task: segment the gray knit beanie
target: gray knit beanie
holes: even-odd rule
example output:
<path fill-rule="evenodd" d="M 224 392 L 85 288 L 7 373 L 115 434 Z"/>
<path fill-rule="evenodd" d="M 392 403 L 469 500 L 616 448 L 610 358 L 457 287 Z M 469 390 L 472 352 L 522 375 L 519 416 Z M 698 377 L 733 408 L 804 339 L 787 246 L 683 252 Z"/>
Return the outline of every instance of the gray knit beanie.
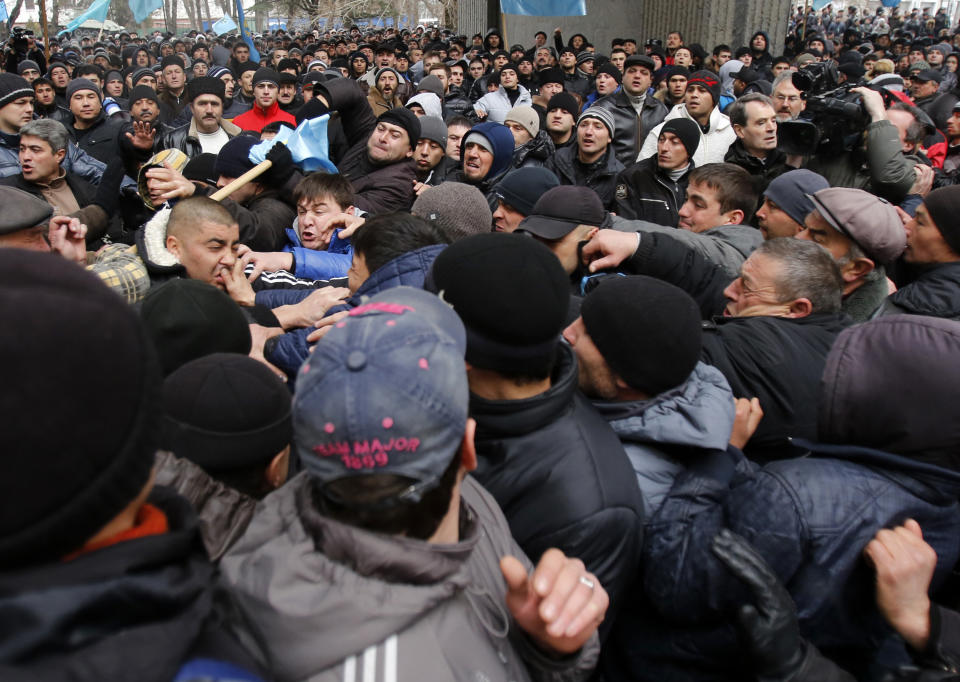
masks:
<path fill-rule="evenodd" d="M 411 209 L 412 214 L 435 223 L 453 242 L 474 234 L 492 232 L 492 213 L 485 197 L 475 186 L 457 182 L 448 181 L 424 191 L 416 200 Z"/>

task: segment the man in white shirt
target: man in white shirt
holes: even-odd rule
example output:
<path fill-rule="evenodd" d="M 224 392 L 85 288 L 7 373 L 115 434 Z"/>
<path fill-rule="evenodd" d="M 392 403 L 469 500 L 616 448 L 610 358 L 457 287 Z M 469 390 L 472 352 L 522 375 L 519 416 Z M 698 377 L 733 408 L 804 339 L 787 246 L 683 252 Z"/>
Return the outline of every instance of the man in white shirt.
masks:
<path fill-rule="evenodd" d="M 157 143 L 156 150 L 176 148 L 193 158 L 203 153 L 217 154 L 227 141 L 241 132 L 241 128 L 222 118 L 225 95 L 225 84 L 221 79 L 209 77 L 198 77 L 189 82 L 187 90 L 192 115 L 189 123 L 174 129 L 161 136 Z"/>

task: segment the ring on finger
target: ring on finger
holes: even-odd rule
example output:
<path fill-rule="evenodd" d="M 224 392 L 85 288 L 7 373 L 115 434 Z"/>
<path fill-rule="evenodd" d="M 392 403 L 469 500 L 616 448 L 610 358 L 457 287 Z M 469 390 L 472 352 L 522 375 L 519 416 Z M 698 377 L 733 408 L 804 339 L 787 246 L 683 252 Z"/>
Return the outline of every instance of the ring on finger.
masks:
<path fill-rule="evenodd" d="M 579 576 L 579 582 L 587 587 L 592 590 L 595 588 L 595 582 L 588 578 L 584 575 Z"/>

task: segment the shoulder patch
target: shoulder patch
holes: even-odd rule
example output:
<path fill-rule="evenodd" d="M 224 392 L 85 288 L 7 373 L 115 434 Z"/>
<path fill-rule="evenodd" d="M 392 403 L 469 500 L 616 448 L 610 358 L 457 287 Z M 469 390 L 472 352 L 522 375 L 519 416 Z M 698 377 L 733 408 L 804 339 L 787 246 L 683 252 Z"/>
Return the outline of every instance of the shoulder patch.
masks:
<path fill-rule="evenodd" d="M 623 183 L 619 183 L 616 188 L 615 195 L 617 199 L 626 199 L 628 192 L 627 185 Z"/>

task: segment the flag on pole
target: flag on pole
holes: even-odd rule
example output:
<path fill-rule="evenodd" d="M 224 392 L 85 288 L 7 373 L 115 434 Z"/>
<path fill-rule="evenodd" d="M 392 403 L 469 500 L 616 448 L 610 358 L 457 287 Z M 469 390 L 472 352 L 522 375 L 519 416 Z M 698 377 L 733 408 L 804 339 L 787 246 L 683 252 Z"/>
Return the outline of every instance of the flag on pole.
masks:
<path fill-rule="evenodd" d="M 260 55 L 254 46 L 253 39 L 247 34 L 246 30 L 243 6 L 242 5 L 242 0 L 236 0 L 237 14 L 239 22 L 239 27 L 242 39 L 248 46 L 250 53 L 250 60 L 256 63 L 260 63 Z"/>
<path fill-rule="evenodd" d="M 221 35 L 237 28 L 237 25 L 230 16 L 226 15 L 213 24 L 212 29 L 217 35 Z"/>
<path fill-rule="evenodd" d="M 587 16 L 585 0 L 500 0 L 501 11 L 506 14 L 530 16 Z"/>
<path fill-rule="evenodd" d="M 128 0 L 129 7 L 134 16 L 136 22 L 140 23 L 144 21 L 156 10 L 162 8 L 162 0 Z"/>
<path fill-rule="evenodd" d="M 80 14 L 67 24 L 65 28 L 57 34 L 60 35 L 67 32 L 73 31 L 86 21 L 91 20 L 102 23 L 106 20 L 110 2 L 110 0 L 95 0 L 88 9 Z"/>
<path fill-rule="evenodd" d="M 832 2 L 832 0 L 814 0 L 812 6 L 815 11 L 819 11 L 824 7 Z"/>
<path fill-rule="evenodd" d="M 306 172 L 322 170 L 331 173 L 338 173 L 337 167 L 328 159 L 328 143 L 327 130 L 329 114 L 305 120 L 294 130 L 282 125 L 275 138 L 259 143 L 251 148 L 248 157 L 252 163 L 258 164 L 266 160 L 266 155 L 276 142 L 281 142 L 287 145 L 296 164 Z"/>
<path fill-rule="evenodd" d="M 0 21 L 8 21 L 9 17 L 8 11 L 4 0 L 0 0 Z"/>

